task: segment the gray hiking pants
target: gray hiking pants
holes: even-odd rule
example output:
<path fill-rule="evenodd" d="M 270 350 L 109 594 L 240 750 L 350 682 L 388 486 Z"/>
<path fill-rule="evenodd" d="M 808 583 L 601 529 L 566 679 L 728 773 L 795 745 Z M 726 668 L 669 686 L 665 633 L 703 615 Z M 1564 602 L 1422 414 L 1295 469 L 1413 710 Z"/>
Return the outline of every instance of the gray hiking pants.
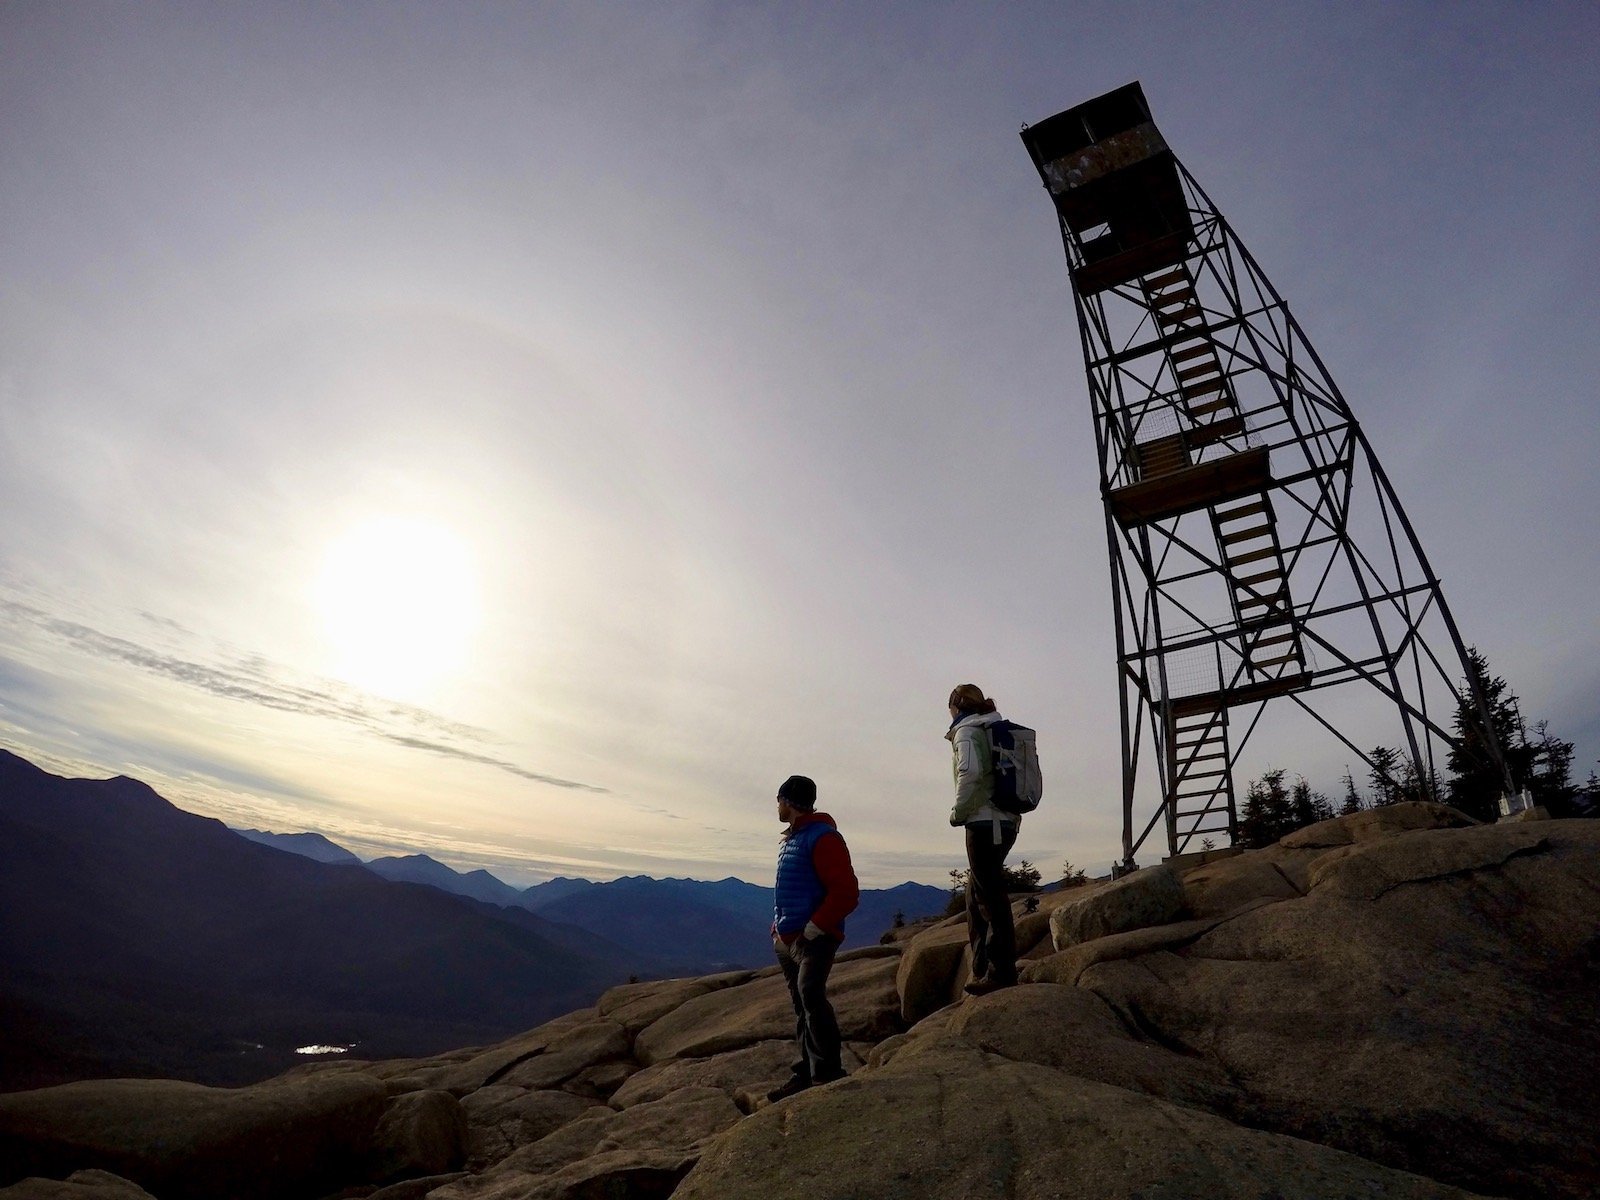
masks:
<path fill-rule="evenodd" d="M 826 995 L 826 984 L 840 943 L 825 935 L 809 940 L 802 937 L 792 944 L 776 950 L 796 1015 L 796 1042 L 801 1060 L 794 1064 L 794 1073 L 817 1083 L 827 1082 L 844 1076 L 841 1061 L 841 1036 L 835 1013 Z"/>

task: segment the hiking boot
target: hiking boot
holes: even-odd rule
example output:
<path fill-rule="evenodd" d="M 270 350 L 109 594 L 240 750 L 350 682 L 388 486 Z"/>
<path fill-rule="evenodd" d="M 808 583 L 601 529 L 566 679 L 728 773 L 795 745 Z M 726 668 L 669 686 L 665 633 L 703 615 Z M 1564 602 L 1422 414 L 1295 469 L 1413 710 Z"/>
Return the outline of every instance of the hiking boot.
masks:
<path fill-rule="evenodd" d="M 974 978 L 964 985 L 963 990 L 966 994 L 973 996 L 982 996 L 1014 985 L 1015 981 L 1003 981 L 992 977 Z"/>
<path fill-rule="evenodd" d="M 768 1100 L 772 1102 L 780 1101 L 810 1088 L 813 1084 L 812 1080 L 808 1077 L 796 1074 L 783 1084 L 768 1093 Z"/>

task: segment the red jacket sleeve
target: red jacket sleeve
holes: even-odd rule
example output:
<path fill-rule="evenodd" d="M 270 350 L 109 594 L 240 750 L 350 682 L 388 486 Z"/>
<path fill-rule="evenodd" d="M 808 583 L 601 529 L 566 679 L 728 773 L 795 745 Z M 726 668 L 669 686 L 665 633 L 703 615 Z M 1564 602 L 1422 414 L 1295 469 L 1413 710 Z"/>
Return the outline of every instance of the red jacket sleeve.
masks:
<path fill-rule="evenodd" d="M 813 866 L 825 889 L 823 900 L 811 918 L 812 922 L 834 937 L 842 940 L 844 918 L 857 907 L 859 900 L 859 884 L 852 865 L 847 845 L 842 836 L 835 832 L 820 837 L 813 848 Z"/>

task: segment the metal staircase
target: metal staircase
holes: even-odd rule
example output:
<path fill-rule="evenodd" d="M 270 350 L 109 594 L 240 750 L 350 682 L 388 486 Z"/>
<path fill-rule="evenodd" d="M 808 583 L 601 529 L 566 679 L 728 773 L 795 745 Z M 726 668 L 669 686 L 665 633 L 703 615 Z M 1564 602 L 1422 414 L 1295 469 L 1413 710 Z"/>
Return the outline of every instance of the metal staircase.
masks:
<path fill-rule="evenodd" d="M 1186 848 L 1193 839 L 1217 835 L 1231 840 L 1234 833 L 1234 804 L 1226 706 L 1173 704 L 1169 709 L 1167 764 L 1173 802 L 1168 810 L 1169 842 Z"/>

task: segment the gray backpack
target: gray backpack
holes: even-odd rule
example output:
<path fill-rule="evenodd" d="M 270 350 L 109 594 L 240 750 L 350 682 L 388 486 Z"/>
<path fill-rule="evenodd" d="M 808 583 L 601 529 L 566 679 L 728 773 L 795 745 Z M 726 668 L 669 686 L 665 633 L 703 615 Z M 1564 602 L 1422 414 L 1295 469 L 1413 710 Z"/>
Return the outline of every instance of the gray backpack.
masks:
<path fill-rule="evenodd" d="M 994 767 L 994 792 L 991 802 L 996 809 L 1019 816 L 1034 811 L 1042 798 L 1042 778 L 1037 753 L 1035 729 L 1002 719 L 986 726 Z"/>

